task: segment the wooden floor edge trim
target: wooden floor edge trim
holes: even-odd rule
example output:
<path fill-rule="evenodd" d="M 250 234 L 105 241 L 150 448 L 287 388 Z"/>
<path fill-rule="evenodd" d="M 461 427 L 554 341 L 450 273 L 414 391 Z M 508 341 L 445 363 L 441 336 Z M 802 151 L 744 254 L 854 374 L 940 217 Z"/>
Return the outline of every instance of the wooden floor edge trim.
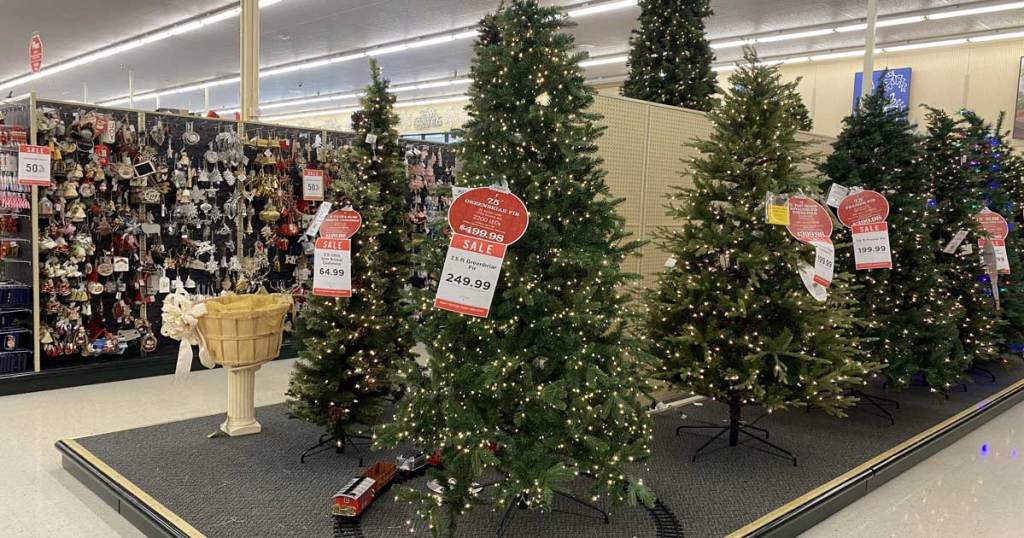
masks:
<path fill-rule="evenodd" d="M 887 450 L 853 469 L 789 502 L 745 526 L 730 533 L 726 538 L 739 538 L 750 536 L 754 533 L 803 506 L 812 502 L 845 484 L 855 477 L 871 471 L 878 466 L 898 457 L 902 453 L 915 446 L 927 441 L 971 415 L 983 413 L 991 405 L 1014 393 L 1024 390 L 1024 380 L 1021 380 L 982 400 L 973 404 L 967 408 L 926 430 Z"/>
<path fill-rule="evenodd" d="M 132 495 L 148 509 L 157 514 L 190 538 L 207 538 L 203 534 L 192 526 L 186 521 L 122 475 L 79 443 L 74 439 L 64 439 L 59 441 L 70 451 L 84 460 L 107 478 Z"/>

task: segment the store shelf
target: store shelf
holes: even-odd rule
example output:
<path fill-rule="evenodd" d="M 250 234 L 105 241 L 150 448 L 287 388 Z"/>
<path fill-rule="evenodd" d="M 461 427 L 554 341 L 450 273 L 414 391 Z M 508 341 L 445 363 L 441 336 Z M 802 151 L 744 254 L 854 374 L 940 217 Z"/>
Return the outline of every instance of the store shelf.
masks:
<path fill-rule="evenodd" d="M 13 334 L 32 333 L 33 331 L 27 328 L 0 328 L 0 336 Z M 0 352 L 4 352 L 1 349 Z"/>
<path fill-rule="evenodd" d="M 25 260 L 14 258 L 2 258 L 0 261 L 7 263 L 19 263 L 32 264 L 32 260 Z"/>

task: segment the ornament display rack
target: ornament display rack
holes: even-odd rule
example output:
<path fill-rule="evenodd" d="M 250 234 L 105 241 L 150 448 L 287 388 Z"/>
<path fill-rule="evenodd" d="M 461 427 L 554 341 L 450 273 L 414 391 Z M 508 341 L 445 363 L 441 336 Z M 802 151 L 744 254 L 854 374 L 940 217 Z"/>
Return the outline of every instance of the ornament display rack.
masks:
<path fill-rule="evenodd" d="M 170 178 L 187 155 L 185 184 L 174 184 L 153 204 L 126 194 L 96 194 L 96 201 L 123 204 L 108 216 L 137 215 L 136 224 L 149 223 L 148 231 L 136 231 L 137 253 L 150 253 L 156 248 L 177 255 L 198 240 L 214 246 L 206 263 L 216 262 L 216 270 L 197 269 L 198 265 L 145 275 L 137 284 L 108 289 L 79 303 L 99 319 L 91 329 L 107 328 L 107 334 L 127 335 L 132 327 L 123 324 L 120 333 L 104 315 L 122 301 L 119 314 L 129 311 L 133 322 L 145 321 L 157 340 L 155 350 L 144 351 L 136 335 L 118 352 L 102 352 L 86 356 L 75 353 L 49 357 L 40 343 L 41 328 L 51 329 L 54 319 L 44 306 L 50 300 L 67 300 L 42 288 L 49 278 L 43 275 L 47 252 L 40 253 L 39 240 L 45 238 L 53 217 L 40 214 L 40 200 L 71 205 L 79 198 L 66 198 L 56 187 L 68 188 L 66 178 L 46 188 L 32 187 L 12 194 L 29 198 L 29 208 L 18 213 L 17 236 L 0 231 L 0 246 L 18 243 L 17 256 L 5 257 L 0 270 L 0 395 L 19 393 L 173 373 L 178 344 L 160 335 L 161 293 L 145 293 L 157 288 L 160 276 L 187 281 L 189 293 L 217 294 L 230 283 L 232 289 L 239 285 L 241 271 L 232 256 L 239 253 L 237 263 L 246 266 L 251 292 L 260 288 L 303 295 L 306 288 L 296 276 L 303 260 L 312 269 L 312 250 L 301 237 L 320 202 L 302 202 L 302 167 L 329 169 L 338 149 L 352 141 L 353 133 L 143 111 L 38 98 L 33 94 L 0 101 L 6 126 L 22 126 L 29 142 L 46 146 L 51 135 L 39 127 L 45 111 L 69 127 L 76 117 L 92 112 L 133 126 L 142 147 L 155 145 L 154 166 L 167 165 Z M 246 169 L 255 177 L 228 185 L 222 172 L 236 167 L 206 161 L 207 152 L 231 137 L 236 132 L 245 156 L 252 162 L 265 153 L 265 164 Z M 102 220 L 91 198 L 84 219 L 79 213 L 78 224 L 95 238 L 97 252 L 87 263 L 76 257 L 83 275 L 70 279 L 73 290 L 99 279 L 85 271 L 95 269 L 104 250 L 114 250 L 111 236 L 99 237 L 95 231 Z M 181 191 L 188 190 L 219 210 L 211 219 L 208 207 L 199 218 L 199 224 L 182 236 L 181 222 L 197 223 L 195 215 L 182 216 Z M 15 337 L 19 359 L 8 369 L 3 347 L 10 341 L 3 329 L 11 322 L 22 337 Z M 410 146 L 445 156 L 439 162 L 455 162 L 447 145 L 415 140 Z M 131 259 L 131 271 L 107 276 L 105 281 L 135 278 L 133 272 L 145 264 L 138 257 Z M 286 337 L 281 357 L 295 356 L 294 344 Z M 10 292 L 8 277 L 24 284 L 21 295 Z M 240 201 L 232 215 L 220 210 L 233 197 Z M 187 145 L 182 138 L 189 131 L 199 134 L 199 143 Z M 251 192 L 257 182 L 266 180 L 262 197 Z M 86 165 L 93 154 L 68 159 Z M 216 191 L 210 179 L 215 168 L 220 171 Z M 4 301 L 27 298 L 30 304 L 9 304 Z M 160 143 L 149 138 L 156 132 L 165 133 Z M 258 250 L 263 251 L 261 263 L 252 264 Z M 4 193 L 4 177 L 0 177 L 0 200 Z M 111 156 L 121 158 L 111 141 Z M 209 173 L 197 178 L 201 167 Z M 0 209 L 0 220 L 8 212 Z M 86 326 L 86 315 L 79 324 Z"/>
<path fill-rule="evenodd" d="M 34 307 L 32 300 L 33 265 L 32 261 L 33 249 L 31 187 L 19 186 L 16 182 L 18 145 L 28 142 L 30 113 L 28 100 L 0 101 L 0 152 L 0 375 L 21 373 L 35 368 L 34 359 L 35 322 L 33 318 Z"/>

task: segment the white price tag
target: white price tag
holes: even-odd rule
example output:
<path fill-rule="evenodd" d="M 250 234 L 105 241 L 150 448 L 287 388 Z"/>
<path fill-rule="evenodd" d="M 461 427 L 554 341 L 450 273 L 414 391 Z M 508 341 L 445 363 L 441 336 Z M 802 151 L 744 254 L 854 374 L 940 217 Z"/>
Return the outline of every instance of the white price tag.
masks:
<path fill-rule="evenodd" d="M 351 240 L 345 239 L 332 239 L 320 238 L 315 242 L 314 261 L 314 270 L 313 295 L 328 297 L 352 297 L 351 270 Z"/>
<path fill-rule="evenodd" d="M 330 212 L 332 206 L 332 202 L 324 202 L 319 207 L 317 212 L 310 223 L 305 233 L 306 236 L 311 237 L 315 237 L 319 231 L 320 227 Z"/>
<path fill-rule="evenodd" d="M 946 245 L 942 250 L 943 253 L 950 254 L 954 254 L 956 250 L 960 245 L 966 237 L 968 232 L 965 230 L 959 230 L 953 237 Z"/>
<path fill-rule="evenodd" d="M 452 186 L 452 199 L 457 198 L 464 193 L 472 189 L 471 187 L 466 187 Z"/>
<path fill-rule="evenodd" d="M 815 261 L 813 282 L 823 287 L 829 287 L 834 275 L 834 258 L 835 250 L 833 244 L 821 243 L 815 243 L 816 250 L 815 253 Z"/>
<path fill-rule="evenodd" d="M 892 265 L 890 245 L 886 222 L 858 225 L 851 227 L 855 257 L 856 270 L 891 269 Z"/>
<path fill-rule="evenodd" d="M 1006 247 L 1005 240 L 991 239 L 992 250 L 995 258 L 995 267 L 999 274 L 1011 274 Z M 979 239 L 979 248 L 982 253 L 986 252 L 985 243 L 985 239 Z"/>
<path fill-rule="evenodd" d="M 24 186 L 50 186 L 51 170 L 51 155 L 49 146 L 39 146 L 20 144 L 18 150 L 18 173 L 17 184 Z"/>
<path fill-rule="evenodd" d="M 669 257 L 666 261 L 664 265 L 665 268 L 674 268 L 677 264 L 678 263 L 676 258 L 674 257 Z"/>
<path fill-rule="evenodd" d="M 830 188 L 827 195 L 826 201 L 826 205 L 836 208 L 838 207 L 843 198 L 850 194 L 850 189 L 837 183 L 833 183 Z"/>
<path fill-rule="evenodd" d="M 819 302 L 825 302 L 827 299 L 827 289 L 819 284 L 815 282 L 814 268 L 805 262 L 801 262 L 798 268 L 798 272 L 805 287 L 812 297 Z"/>
<path fill-rule="evenodd" d="M 320 201 L 324 200 L 324 174 L 323 170 L 306 169 L 303 172 L 303 199 L 309 201 Z"/>
<path fill-rule="evenodd" d="M 487 317 L 492 303 L 506 249 L 506 245 L 455 233 L 451 240 L 442 271 L 434 305 L 440 309 L 476 317 Z"/>

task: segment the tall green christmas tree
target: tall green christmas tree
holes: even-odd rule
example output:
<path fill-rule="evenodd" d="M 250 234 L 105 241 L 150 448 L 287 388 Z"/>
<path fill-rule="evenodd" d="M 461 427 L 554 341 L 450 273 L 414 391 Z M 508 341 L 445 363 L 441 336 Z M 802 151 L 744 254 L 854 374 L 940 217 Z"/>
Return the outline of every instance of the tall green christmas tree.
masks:
<path fill-rule="evenodd" d="M 934 208 L 938 218 L 933 222 L 932 239 L 937 263 L 942 267 L 944 280 L 965 311 L 958 328 L 958 341 L 966 360 L 970 362 L 989 360 L 995 356 L 998 350 L 995 339 L 995 331 L 999 322 L 990 293 L 990 287 L 978 278 L 986 273 L 975 242 L 979 232 L 975 216 L 983 207 L 983 197 L 964 164 L 968 146 L 964 125 L 941 109 L 929 108 L 927 115 L 927 134 L 923 144 L 925 158 L 923 162 L 931 182 L 930 190 L 934 198 L 927 203 Z M 967 235 L 960 245 L 949 244 L 962 229 Z"/>
<path fill-rule="evenodd" d="M 795 82 L 783 83 L 777 66 L 759 65 L 753 51 L 747 49 L 744 62 L 730 80 L 732 88 L 720 105 L 708 113 L 714 127 L 710 137 L 695 144 L 702 155 L 693 162 L 692 187 L 682 188 L 673 197 L 670 213 L 681 225 L 663 230 L 658 238 L 677 263 L 666 271 L 648 298 L 647 342 L 662 364 L 664 374 L 695 393 L 713 398 L 729 405 L 730 445 L 738 444 L 743 406 L 758 405 L 770 410 L 812 404 L 838 416 L 857 401 L 846 390 L 861 384 L 877 365 L 861 361 L 853 316 L 843 296 L 846 292 L 842 274 L 836 275 L 826 302 L 818 302 L 807 291 L 798 273 L 799 266 L 815 259 L 815 248 L 793 240 L 784 226 L 769 225 L 765 217 L 765 197 L 770 193 L 816 195 L 820 180 L 800 171 L 808 161 L 804 145 L 796 139 L 800 124 L 792 112 L 800 100 Z"/>
<path fill-rule="evenodd" d="M 291 377 L 286 403 L 290 413 L 299 418 L 325 427 L 329 437 L 341 449 L 350 435 L 369 435 L 371 426 L 381 423 L 385 401 L 392 393 L 396 380 L 394 360 L 406 358 L 411 341 L 406 315 L 396 315 L 392 297 L 394 282 L 389 281 L 401 273 L 403 250 L 387 242 L 396 239 L 388 215 L 405 206 L 405 200 L 394 196 L 402 172 L 394 163 L 400 151 L 398 137 L 394 134 L 393 96 L 387 93 L 387 83 L 381 79 L 379 67 L 371 61 L 372 82 L 362 100 L 362 109 L 352 115 L 356 139 L 348 152 L 339 177 L 333 178 L 326 198 L 338 209 L 350 206 L 361 214 L 363 224 L 352 240 L 352 296 L 348 298 L 311 297 L 297 319 L 296 332 L 300 358 Z M 366 142 L 367 134 L 378 136 L 373 143 Z"/>
<path fill-rule="evenodd" d="M 382 299 L 387 306 L 389 318 L 384 328 L 395 344 L 383 350 L 391 354 L 386 360 L 391 364 L 409 359 L 414 342 L 407 290 L 411 281 L 413 264 L 410 248 L 411 224 L 409 220 L 407 199 L 409 189 L 403 158 L 403 146 L 396 128 L 400 120 L 394 110 L 395 95 L 389 92 L 390 82 L 383 78 L 378 62 L 370 59 L 371 83 L 366 89 L 362 101 L 362 113 L 353 117 L 353 129 L 356 135 L 348 154 L 357 180 L 375 185 L 379 192 L 378 205 L 382 212 L 380 221 L 381 231 L 377 239 L 379 246 L 377 257 L 378 267 L 384 272 L 384 288 Z"/>
<path fill-rule="evenodd" d="M 433 473 L 446 488 L 440 502 L 408 491 L 402 495 L 419 498 L 436 536 L 452 536 L 459 516 L 476 504 L 470 485 L 487 472 L 499 475 L 501 480 L 481 493 L 502 507 L 521 501 L 531 508 L 550 509 L 554 496 L 564 491 L 577 474 L 592 478 L 591 496 L 605 495 L 611 502 L 653 501 L 651 492 L 623 466 L 648 456 L 651 423 L 639 398 L 643 380 L 634 340 L 627 331 L 628 300 L 621 287 L 634 276 L 621 272 L 618 264 L 638 246 L 629 242 L 604 179 L 594 142 L 601 133 L 588 109 L 594 98 L 578 62 L 586 56 L 576 52 L 565 15 L 555 8 L 539 7 L 536 0 L 512 0 L 482 21 L 473 59 L 469 114 L 460 151 L 463 168 L 457 181 L 466 186 L 486 186 L 500 181 L 526 202 L 531 220 L 525 235 L 508 249 L 488 318 L 473 318 L 435 309 L 429 293 L 419 305 L 424 316 L 421 335 L 430 353 L 428 373 L 410 372 L 409 391 L 398 407 L 394 423 L 381 429 L 380 444 L 412 443 L 427 451 L 439 450 L 444 469 Z M 442 268 L 444 244 L 438 243 L 427 266 Z"/>
<path fill-rule="evenodd" d="M 1021 221 L 1016 217 L 1020 210 L 1011 197 L 1018 179 L 1008 174 L 1007 163 L 1012 161 L 1012 150 L 1002 129 L 1004 115 L 1000 115 L 995 126 L 973 112 L 965 110 L 960 113 L 966 122 L 965 137 L 967 152 L 963 164 L 982 200 L 982 206 L 998 213 L 1005 218 L 1009 226 L 1009 233 L 1005 240 L 1006 252 L 1011 272 L 998 277 L 999 302 L 1000 306 L 999 317 L 1002 322 L 997 329 L 997 337 L 1001 350 L 1019 352 L 1024 341 L 1024 280 L 1021 276 L 1024 272 L 1024 257 L 1021 250 L 1024 246 L 1018 226 Z M 986 284 L 986 296 L 991 297 L 991 282 L 986 274 L 978 278 Z"/>
<path fill-rule="evenodd" d="M 710 68 L 715 56 L 706 36 L 705 20 L 713 14 L 709 0 L 639 0 L 638 5 L 642 9 L 637 29 L 633 30 L 630 41 L 629 74 L 621 89 L 623 96 L 654 102 L 705 111 L 715 105 L 716 77 Z"/>
<path fill-rule="evenodd" d="M 968 361 L 960 345 L 957 333 L 963 310 L 953 293 L 942 267 L 936 260 L 936 244 L 930 239 L 939 214 L 929 203 L 934 198 L 921 150 L 921 140 L 908 120 L 906 109 L 889 106 L 884 84 L 879 83 L 874 92 L 861 100 L 859 109 L 844 119 L 844 128 L 821 169 L 831 180 L 844 186 L 876 191 L 885 196 L 889 204 L 888 227 L 892 268 L 856 271 L 855 290 L 858 317 L 866 323 L 865 336 L 874 339 L 863 346 L 870 360 L 887 363 L 886 374 L 894 386 L 908 385 L 916 374 L 923 373 L 926 383 L 938 390 L 946 390 L 961 380 Z M 842 248 L 836 264 L 854 269 L 853 248 Z M 852 240 L 848 229 L 842 229 L 837 243 L 848 243 Z"/>

